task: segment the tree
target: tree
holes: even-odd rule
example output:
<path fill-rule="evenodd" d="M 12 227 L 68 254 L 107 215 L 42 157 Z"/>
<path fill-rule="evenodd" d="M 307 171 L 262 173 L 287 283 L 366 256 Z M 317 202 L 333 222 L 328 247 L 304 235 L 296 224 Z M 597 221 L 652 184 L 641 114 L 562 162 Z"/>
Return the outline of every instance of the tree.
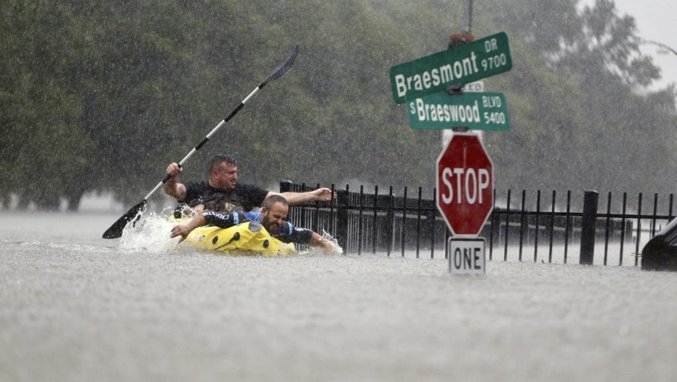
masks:
<path fill-rule="evenodd" d="M 58 209 L 63 192 L 80 192 L 76 186 L 82 178 L 80 174 L 87 166 L 87 159 L 92 153 L 93 143 L 78 123 L 82 110 L 74 68 L 78 65 L 79 57 L 72 48 L 78 44 L 79 36 L 75 33 L 68 5 L 46 3 L 39 1 L 9 2 L 2 4 L 2 44 L 7 54 L 0 60 L 2 88 L 0 99 L 2 109 L 6 111 L 2 123 L 6 131 L 0 162 L 10 175 L 9 180 L 0 186 L 3 193 L 16 192 L 20 197 L 20 206 L 35 202 L 39 208 Z M 54 28 L 59 28 L 63 33 L 53 34 Z"/>
<path fill-rule="evenodd" d="M 672 191 L 664 176 L 655 177 L 645 167 L 662 163 L 667 158 L 674 158 L 675 147 L 665 138 L 675 123 L 674 96 L 667 92 L 662 93 L 660 106 L 646 101 L 651 95 L 637 91 L 657 77 L 658 73 L 648 57 L 641 56 L 637 44 L 639 40 L 632 17 L 618 15 L 612 2 L 603 0 L 577 14 L 574 2 L 524 0 L 520 2 L 511 2 L 498 12 L 493 12 L 495 22 L 507 27 L 516 63 L 512 72 L 496 81 L 509 91 L 508 101 L 511 106 L 513 129 L 507 134 L 489 137 L 492 144 L 500 152 L 494 158 L 509 175 L 506 184 L 510 187 L 575 187 L 595 189 L 621 189 L 631 191 L 646 189 Z M 655 134 L 645 135 L 647 125 Z M 526 18 L 517 15 L 532 15 Z"/>
<path fill-rule="evenodd" d="M 204 178 L 204 164 L 212 154 L 227 152 L 241 160 L 241 181 L 272 187 L 281 179 L 341 186 L 347 183 L 434 187 L 434 162 L 441 149 L 439 132 L 410 129 L 403 106 L 393 103 L 387 71 L 393 65 L 446 49 L 447 36 L 467 27 L 465 0 L 390 1 L 376 0 L 265 2 L 208 2 L 151 0 L 142 2 L 66 1 L 53 4 L 37 0 L 0 2 L 0 104 L 3 138 L 0 142 L 0 203 L 8 205 L 8 195 L 17 195 L 23 207 L 33 203 L 40 208 L 57 208 L 65 202 L 74 210 L 85 191 L 112 192 L 125 203 L 135 201 L 163 177 L 165 164 L 180 159 L 287 55 L 294 43 L 300 44 L 300 54 L 290 72 L 264 89 L 185 166 L 184 179 Z M 672 136 L 676 127 L 675 87 L 652 92 L 645 88 L 660 73 L 638 49 L 639 39 L 632 18 L 618 15 L 612 1 L 601 0 L 579 12 L 575 0 L 507 0 L 475 3 L 473 33 L 479 38 L 504 30 L 509 34 L 514 70 L 485 80 L 486 90 L 506 93 L 512 128 L 506 132 L 484 134 L 495 165 L 498 188 L 601 188 L 672 192 L 673 162 L 677 151 Z"/>

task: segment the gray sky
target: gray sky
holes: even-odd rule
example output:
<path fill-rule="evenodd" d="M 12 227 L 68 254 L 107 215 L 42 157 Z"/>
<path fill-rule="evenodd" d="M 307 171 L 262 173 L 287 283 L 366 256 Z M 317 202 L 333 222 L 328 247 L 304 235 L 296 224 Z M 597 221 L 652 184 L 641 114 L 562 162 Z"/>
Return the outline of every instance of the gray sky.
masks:
<path fill-rule="evenodd" d="M 635 18 L 636 23 L 640 37 L 665 44 L 677 50 L 677 2 L 673 0 L 614 0 L 619 14 L 623 15 L 627 14 Z M 652 56 L 654 62 L 661 70 L 662 81 L 657 85 L 661 88 L 670 83 L 677 83 L 677 56 L 673 53 L 660 53 L 661 49 L 654 45 L 646 44 L 641 48 L 645 54 Z M 581 0 L 581 4 L 589 5 L 594 4 L 594 0 Z"/>

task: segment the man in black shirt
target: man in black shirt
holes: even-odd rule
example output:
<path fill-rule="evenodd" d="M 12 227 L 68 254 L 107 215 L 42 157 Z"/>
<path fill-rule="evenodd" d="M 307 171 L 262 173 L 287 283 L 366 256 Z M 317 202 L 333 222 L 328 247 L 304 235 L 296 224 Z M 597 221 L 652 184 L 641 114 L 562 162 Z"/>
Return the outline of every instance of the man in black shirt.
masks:
<path fill-rule="evenodd" d="M 209 180 L 205 181 L 180 183 L 177 179 L 182 169 L 177 163 L 169 164 L 166 171 L 170 178 L 164 185 L 164 191 L 181 203 L 186 203 L 190 206 L 197 206 L 202 205 L 203 209 L 221 212 L 244 212 L 260 206 L 266 197 L 277 193 L 263 189 L 258 186 L 238 183 L 237 163 L 233 158 L 223 155 L 215 155 L 210 162 Z M 285 197 L 290 205 L 300 204 L 312 201 L 327 201 L 332 200 L 334 196 L 331 190 L 327 188 L 320 188 L 307 192 L 287 192 L 280 194 Z"/>

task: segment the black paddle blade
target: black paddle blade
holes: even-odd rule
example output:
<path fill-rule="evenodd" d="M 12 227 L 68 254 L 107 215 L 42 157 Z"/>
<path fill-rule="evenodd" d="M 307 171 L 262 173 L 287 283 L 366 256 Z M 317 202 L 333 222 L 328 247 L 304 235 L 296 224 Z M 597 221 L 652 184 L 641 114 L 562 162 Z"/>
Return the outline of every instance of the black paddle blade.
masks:
<path fill-rule="evenodd" d="M 103 234 L 102 238 L 107 239 L 111 239 L 120 238 L 126 225 L 131 221 L 145 208 L 147 202 L 144 198 L 144 200 L 131 208 L 122 216 L 110 227 Z"/>
<path fill-rule="evenodd" d="M 262 88 L 266 84 L 271 81 L 279 78 L 286 73 L 293 64 L 295 60 L 299 50 L 299 46 L 295 45 L 292 52 L 286 60 L 282 63 L 270 74 L 268 78 L 259 85 L 259 88 Z"/>

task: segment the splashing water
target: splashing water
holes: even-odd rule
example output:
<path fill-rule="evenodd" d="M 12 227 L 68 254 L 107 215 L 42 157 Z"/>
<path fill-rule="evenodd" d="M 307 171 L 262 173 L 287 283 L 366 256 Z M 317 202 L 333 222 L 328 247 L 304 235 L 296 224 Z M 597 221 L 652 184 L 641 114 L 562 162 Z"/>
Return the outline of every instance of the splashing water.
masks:
<path fill-rule="evenodd" d="M 343 250 L 338 243 L 337 239 L 336 239 L 331 235 L 323 229 L 322 232 L 322 239 L 327 241 L 331 243 L 335 253 L 339 255 L 341 255 L 345 252 Z"/>
<path fill-rule="evenodd" d="M 170 232 L 172 228 L 176 223 L 171 221 L 164 215 L 151 212 L 148 214 L 140 214 L 125 227 L 120 243 L 120 249 L 128 251 L 143 251 L 153 253 L 163 253 L 176 251 L 178 246 L 178 238 L 170 238 Z"/>

